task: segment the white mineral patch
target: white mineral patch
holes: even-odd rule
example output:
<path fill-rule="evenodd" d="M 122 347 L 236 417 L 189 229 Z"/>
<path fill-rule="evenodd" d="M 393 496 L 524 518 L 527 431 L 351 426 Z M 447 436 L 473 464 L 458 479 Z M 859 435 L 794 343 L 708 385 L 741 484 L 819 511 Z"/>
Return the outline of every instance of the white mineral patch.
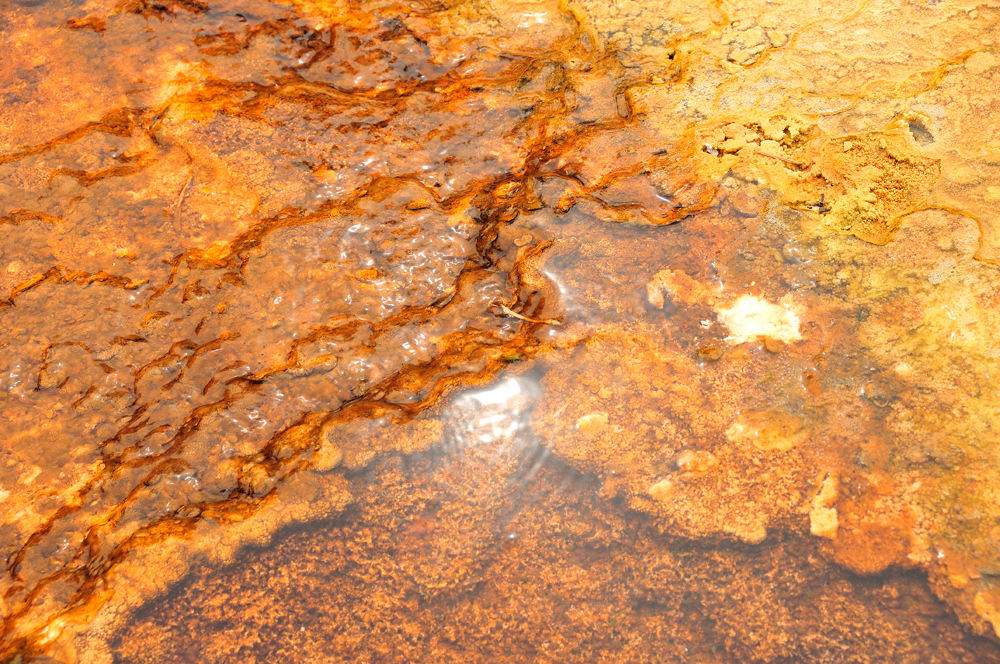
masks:
<path fill-rule="evenodd" d="M 799 317 L 788 303 L 773 304 L 752 295 L 743 295 L 728 308 L 720 306 L 716 308 L 719 321 L 728 328 L 731 334 L 725 340 L 731 343 L 742 343 L 757 337 L 766 337 L 788 343 L 801 339 Z"/>
<path fill-rule="evenodd" d="M 810 526 L 811 534 L 835 540 L 839 523 L 837 509 L 829 506 L 838 498 L 838 479 L 836 475 L 830 473 L 824 479 L 820 489 L 813 498 L 810 513 Z"/>

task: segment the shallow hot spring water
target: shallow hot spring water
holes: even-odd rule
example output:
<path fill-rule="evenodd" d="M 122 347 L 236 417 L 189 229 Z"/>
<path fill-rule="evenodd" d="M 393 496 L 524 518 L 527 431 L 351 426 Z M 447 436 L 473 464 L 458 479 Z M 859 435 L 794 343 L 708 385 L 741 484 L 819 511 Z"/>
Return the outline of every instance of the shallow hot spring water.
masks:
<path fill-rule="evenodd" d="M 385 2 L 334 0 L 5 0 L 0 7 L 0 663 L 405 662 L 1000 662 L 1000 26 L 995 2 L 859 2 L 624 0 Z"/>

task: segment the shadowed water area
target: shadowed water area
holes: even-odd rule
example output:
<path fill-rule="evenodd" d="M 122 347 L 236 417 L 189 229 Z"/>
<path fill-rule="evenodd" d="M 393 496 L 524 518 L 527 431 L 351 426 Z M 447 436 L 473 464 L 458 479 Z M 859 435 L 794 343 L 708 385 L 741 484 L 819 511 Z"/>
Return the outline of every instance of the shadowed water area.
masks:
<path fill-rule="evenodd" d="M 990 2 L 750 2 L 480 1 L 384 3 L 352 0 L 9 0 L 0 10 L 0 662 L 82 662 L 1000 662 L 1000 255 L 1000 7 Z"/>

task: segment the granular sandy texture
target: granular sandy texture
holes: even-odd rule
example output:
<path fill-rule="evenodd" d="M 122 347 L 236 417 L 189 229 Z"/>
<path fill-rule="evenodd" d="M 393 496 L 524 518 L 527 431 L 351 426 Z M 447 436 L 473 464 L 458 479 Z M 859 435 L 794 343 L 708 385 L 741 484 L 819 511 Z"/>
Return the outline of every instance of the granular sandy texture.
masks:
<path fill-rule="evenodd" d="M 526 482 L 518 482 L 534 461 L 532 449 L 509 449 L 510 439 L 453 453 L 386 459 L 373 467 L 355 504 L 340 519 L 289 532 L 266 550 L 248 551 L 238 564 L 186 580 L 168 596 L 142 609 L 111 641 L 121 663 L 147 662 L 394 661 L 484 662 L 507 661 L 572 662 L 997 662 L 1000 658 L 993 643 L 964 635 L 945 606 L 935 601 L 918 575 L 894 573 L 876 578 L 860 578 L 827 561 L 812 543 L 778 537 L 758 546 L 723 544 L 707 548 L 663 534 L 654 521 L 599 496 L 601 485 L 553 461 Z M 465 489 L 469 476 L 481 479 L 475 491 Z"/>

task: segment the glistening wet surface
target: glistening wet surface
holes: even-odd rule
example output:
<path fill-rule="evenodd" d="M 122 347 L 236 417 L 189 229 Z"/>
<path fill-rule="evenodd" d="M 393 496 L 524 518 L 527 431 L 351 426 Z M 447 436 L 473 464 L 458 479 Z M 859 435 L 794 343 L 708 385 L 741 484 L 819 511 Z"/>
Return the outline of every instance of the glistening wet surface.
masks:
<path fill-rule="evenodd" d="M 13 0 L 0 8 L 0 410 L 0 551 L 4 555 L 1 662 L 415 661 L 1000 662 L 1000 394 L 996 386 L 1000 305 L 999 9 L 988 3 L 804 3 L 548 2 L 365 3 L 345 0 Z"/>

